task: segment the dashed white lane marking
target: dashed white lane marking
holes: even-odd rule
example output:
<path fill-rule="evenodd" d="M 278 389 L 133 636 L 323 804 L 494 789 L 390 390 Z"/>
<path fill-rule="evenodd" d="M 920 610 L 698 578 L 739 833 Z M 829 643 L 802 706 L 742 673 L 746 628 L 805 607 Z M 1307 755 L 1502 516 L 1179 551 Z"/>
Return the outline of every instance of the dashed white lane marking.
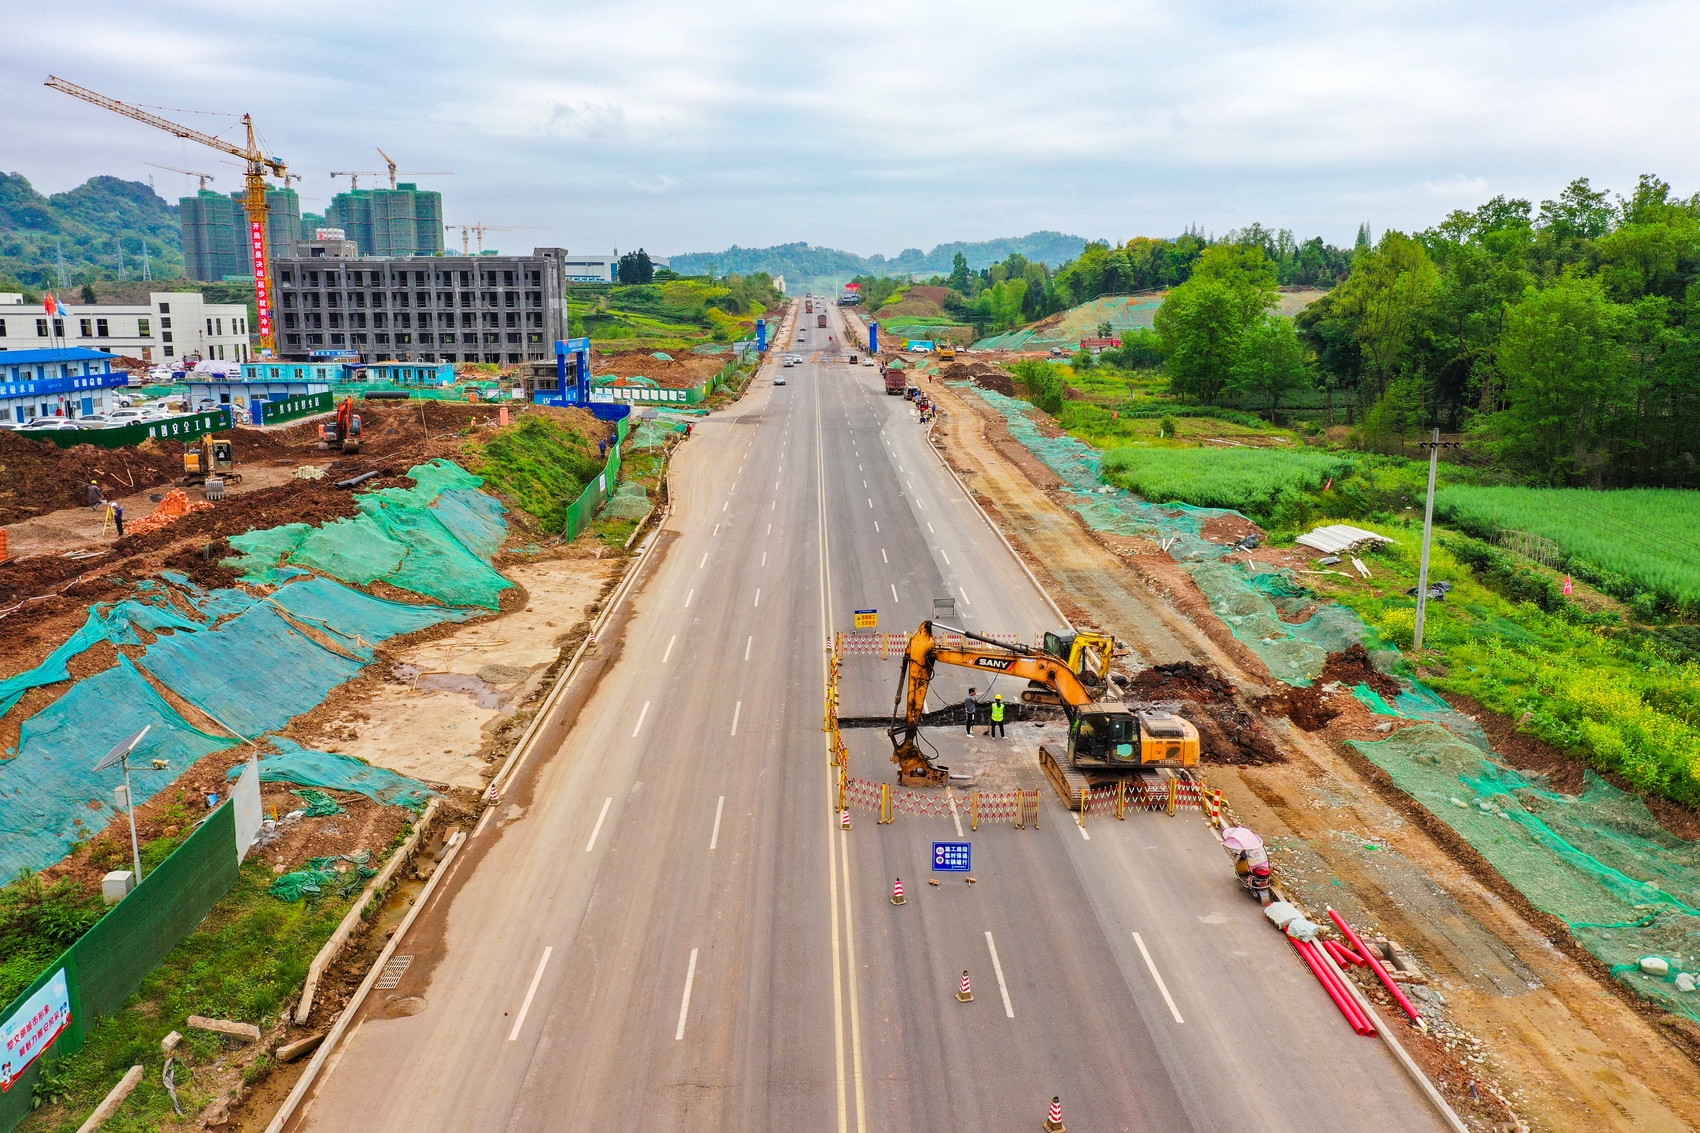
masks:
<path fill-rule="evenodd" d="M 930 533 L 936 534 L 932 525 L 929 521 L 927 524 Z"/>
<path fill-rule="evenodd" d="M 734 715 L 730 731 L 730 735 L 735 736 L 741 712 L 741 700 L 736 702 Z"/>
<path fill-rule="evenodd" d="M 750 660 L 750 655 L 753 644 L 753 634 L 747 640 L 746 649 L 744 659 L 746 661 Z"/>
<path fill-rule="evenodd" d="M 676 642 L 677 634 L 671 636 L 668 644 L 664 652 L 662 663 L 665 664 L 669 660 L 671 652 Z"/>
<path fill-rule="evenodd" d="M 876 520 L 874 523 L 876 533 L 879 533 L 880 529 Z"/>
<path fill-rule="evenodd" d="M 633 738 L 637 736 L 645 719 L 651 702 L 646 700 L 641 710 L 632 734 Z"/>
<path fill-rule="evenodd" d="M 717 805 L 715 820 L 709 848 L 711 851 L 717 849 L 718 836 L 720 829 L 724 804 L 724 796 L 720 796 Z"/>
<path fill-rule="evenodd" d="M 508 1041 L 516 1041 L 534 998 L 545 968 L 552 954 L 552 946 L 545 948 L 543 952 L 518 1014 L 508 1037 Z"/>
<path fill-rule="evenodd" d="M 874 506 L 873 505 L 870 497 L 867 502 L 870 509 Z"/>
<path fill-rule="evenodd" d="M 895 584 L 891 584 L 891 588 L 895 602 L 900 604 L 900 600 L 896 589 Z"/>
<path fill-rule="evenodd" d="M 599 812 L 599 816 L 586 847 L 586 852 L 591 852 L 604 822 L 612 801 L 611 797 L 605 799 L 604 805 Z"/>
<path fill-rule="evenodd" d="M 988 930 L 985 935 L 993 966 L 1002 997 L 1007 1018 L 1015 1018 L 1012 1004 L 992 933 Z"/>
<path fill-rule="evenodd" d="M 768 552 L 764 552 L 762 557 L 761 566 L 765 567 L 765 563 L 767 556 Z"/>
<path fill-rule="evenodd" d="M 684 608 L 689 608 L 692 600 L 694 597 L 694 587 L 688 593 L 686 601 L 684 604 Z"/>
<path fill-rule="evenodd" d="M 699 570 L 706 566 L 706 561 L 709 556 L 708 552 L 705 552 L 702 557 L 701 561 L 699 563 Z"/>
<path fill-rule="evenodd" d="M 1184 1020 L 1155 964 L 1153 959 L 1141 937 L 1140 933 L 1133 931 L 1132 936 L 1140 951 L 1148 968 L 1175 1020 L 1179 1024 L 1184 1024 Z"/>
<path fill-rule="evenodd" d="M 761 588 L 756 588 L 753 606 L 759 607 L 759 601 L 761 592 Z"/>
<path fill-rule="evenodd" d="M 693 948 L 691 952 L 675 1037 L 676 1041 L 684 1038 L 698 953 L 698 949 Z"/>
<path fill-rule="evenodd" d="M 963 599 L 965 605 L 971 605 L 972 603 L 968 597 L 964 588 L 958 587 L 958 593 Z"/>
<path fill-rule="evenodd" d="M 886 553 L 885 548 L 881 548 L 882 557 L 882 561 L 889 563 L 889 559 Z"/>
<path fill-rule="evenodd" d="M 940 554 L 946 564 L 947 565 L 951 565 L 946 552 L 941 549 Z"/>

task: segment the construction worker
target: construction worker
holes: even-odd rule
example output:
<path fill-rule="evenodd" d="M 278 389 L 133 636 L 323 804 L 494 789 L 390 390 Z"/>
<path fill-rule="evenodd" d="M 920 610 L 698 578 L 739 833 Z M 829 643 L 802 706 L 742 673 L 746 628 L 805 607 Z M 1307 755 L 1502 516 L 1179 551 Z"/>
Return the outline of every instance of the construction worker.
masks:
<path fill-rule="evenodd" d="M 970 687 L 964 702 L 965 728 L 966 734 L 971 735 L 977 712 L 978 704 L 976 697 L 977 688 Z"/>
<path fill-rule="evenodd" d="M 93 509 L 98 508 L 104 500 L 103 493 L 97 481 L 91 479 L 88 488 L 88 505 Z"/>
<path fill-rule="evenodd" d="M 121 504 L 113 503 L 111 509 L 116 528 L 117 537 L 121 539 L 124 537 L 124 510 Z"/>
<path fill-rule="evenodd" d="M 1005 706 L 1002 696 L 999 694 L 994 696 L 991 706 L 991 725 L 988 735 L 1001 738 L 1005 737 Z"/>

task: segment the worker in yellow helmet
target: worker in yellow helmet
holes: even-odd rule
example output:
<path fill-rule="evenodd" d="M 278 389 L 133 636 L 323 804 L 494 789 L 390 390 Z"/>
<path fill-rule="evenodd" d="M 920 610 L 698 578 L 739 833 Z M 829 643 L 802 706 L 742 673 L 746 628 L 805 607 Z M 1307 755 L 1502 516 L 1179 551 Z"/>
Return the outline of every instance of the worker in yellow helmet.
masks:
<path fill-rule="evenodd" d="M 991 707 L 991 727 L 988 735 L 995 737 L 1005 737 L 1005 718 L 1006 708 L 1001 694 L 996 694 L 993 699 Z"/>

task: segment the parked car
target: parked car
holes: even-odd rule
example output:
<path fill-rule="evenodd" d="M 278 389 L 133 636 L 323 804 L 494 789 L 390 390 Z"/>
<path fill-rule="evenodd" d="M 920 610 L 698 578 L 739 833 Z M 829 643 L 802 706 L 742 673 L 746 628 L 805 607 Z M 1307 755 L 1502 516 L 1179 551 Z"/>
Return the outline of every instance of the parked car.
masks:
<path fill-rule="evenodd" d="M 75 429 L 79 427 L 75 421 L 59 417 L 43 417 L 27 423 L 24 427 L 25 431 L 47 431 L 71 429 Z"/>
<path fill-rule="evenodd" d="M 132 424 L 155 419 L 157 415 L 144 408 L 132 407 L 123 407 L 113 410 L 106 415 L 112 426 Z"/>

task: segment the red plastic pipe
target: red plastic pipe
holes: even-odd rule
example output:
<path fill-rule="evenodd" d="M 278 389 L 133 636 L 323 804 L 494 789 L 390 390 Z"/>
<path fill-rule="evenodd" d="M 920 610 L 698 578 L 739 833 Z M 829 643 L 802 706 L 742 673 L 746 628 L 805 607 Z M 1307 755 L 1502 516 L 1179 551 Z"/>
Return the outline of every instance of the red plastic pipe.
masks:
<path fill-rule="evenodd" d="M 1356 1033 L 1363 1035 L 1374 1034 L 1373 1029 L 1348 992 L 1336 984 L 1324 963 L 1309 950 L 1312 946 L 1295 938 L 1288 937 L 1292 944 Z"/>
<path fill-rule="evenodd" d="M 1416 1022 L 1422 1022 L 1421 1013 L 1410 1001 L 1351 927 L 1331 906 L 1326 910 L 1335 924 L 1364 958 L 1367 964 L 1409 1017 Z"/>
<path fill-rule="evenodd" d="M 1345 986 L 1345 976 L 1323 954 L 1320 946 L 1313 942 L 1310 946 L 1313 955 L 1332 985 L 1352 1008 L 1363 1025 L 1357 1029 L 1360 1035 L 1371 1036 L 1376 1034 L 1375 1022 L 1368 1014 L 1352 990 Z"/>
<path fill-rule="evenodd" d="M 1365 963 L 1364 959 L 1350 949 L 1335 941 L 1329 940 L 1323 943 L 1324 947 L 1337 963 L 1344 965 L 1363 966 Z"/>

